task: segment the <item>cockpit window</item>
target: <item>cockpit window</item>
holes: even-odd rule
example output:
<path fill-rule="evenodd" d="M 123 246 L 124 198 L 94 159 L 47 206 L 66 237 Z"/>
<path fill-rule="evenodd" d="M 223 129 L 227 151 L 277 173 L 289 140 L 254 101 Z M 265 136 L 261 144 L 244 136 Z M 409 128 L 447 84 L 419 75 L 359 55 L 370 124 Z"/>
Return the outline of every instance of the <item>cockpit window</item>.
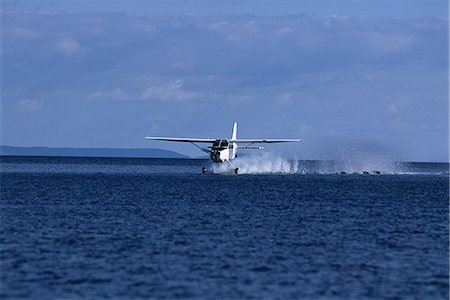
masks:
<path fill-rule="evenodd" d="M 223 140 L 215 140 L 213 144 L 213 148 L 217 149 L 221 149 L 222 150 L 228 148 L 229 144 L 229 141 L 225 139 Z"/>

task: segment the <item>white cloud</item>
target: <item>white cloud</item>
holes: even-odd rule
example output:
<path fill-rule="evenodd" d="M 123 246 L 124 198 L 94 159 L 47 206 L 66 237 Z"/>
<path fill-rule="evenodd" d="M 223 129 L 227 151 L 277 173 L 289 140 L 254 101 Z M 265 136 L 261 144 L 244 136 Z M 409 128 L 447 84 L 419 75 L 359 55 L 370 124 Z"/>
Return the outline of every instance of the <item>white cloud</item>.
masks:
<path fill-rule="evenodd" d="M 57 51 L 62 54 L 66 57 L 68 58 L 77 53 L 78 52 L 80 52 L 82 48 L 77 40 L 71 37 L 65 37 L 58 41 L 57 46 Z"/>
<path fill-rule="evenodd" d="M 260 32 L 260 29 L 258 25 L 258 22 L 254 20 L 252 20 L 248 22 L 243 26 L 245 30 L 248 34 L 256 34 Z"/>
<path fill-rule="evenodd" d="M 20 101 L 16 104 L 16 108 L 20 111 L 26 112 L 30 112 L 39 110 L 42 106 L 42 103 L 35 99 L 25 99 Z"/>
<path fill-rule="evenodd" d="M 235 42 L 239 42 L 241 39 L 239 35 L 235 33 L 232 33 L 228 35 L 227 34 L 226 38 L 228 41 Z"/>
<path fill-rule="evenodd" d="M 110 91 L 101 91 L 93 93 L 87 96 L 87 99 L 90 100 L 111 101 L 109 100 L 116 101 L 123 101 L 130 100 L 131 97 L 120 89 L 121 88 L 117 88 Z"/>
<path fill-rule="evenodd" d="M 276 30 L 276 35 L 281 36 L 285 35 L 289 35 L 295 32 L 297 29 L 293 27 L 283 27 Z"/>
<path fill-rule="evenodd" d="M 293 99 L 293 95 L 290 93 L 282 93 L 278 95 L 277 98 L 278 103 L 282 104 L 283 105 L 287 105 L 291 103 Z"/>
<path fill-rule="evenodd" d="M 397 106 L 394 104 L 388 104 L 386 108 L 387 112 L 392 113 L 396 113 L 397 111 Z"/>
<path fill-rule="evenodd" d="M 229 22 L 223 21 L 215 21 L 207 25 L 207 28 L 211 30 L 215 31 L 219 33 L 223 33 L 228 31 L 230 25 Z"/>
<path fill-rule="evenodd" d="M 152 100 L 168 102 L 175 101 L 185 101 L 193 99 L 196 96 L 195 93 L 190 92 L 183 89 L 184 81 L 180 79 L 174 81 L 167 84 L 150 86 L 142 95 L 142 99 L 147 100 Z"/>
<path fill-rule="evenodd" d="M 377 50 L 382 52 L 382 54 L 389 54 L 397 52 L 405 49 L 409 47 L 413 44 L 414 40 L 412 36 L 407 35 L 395 34 L 388 34 L 375 32 L 369 35 L 369 45 Z"/>

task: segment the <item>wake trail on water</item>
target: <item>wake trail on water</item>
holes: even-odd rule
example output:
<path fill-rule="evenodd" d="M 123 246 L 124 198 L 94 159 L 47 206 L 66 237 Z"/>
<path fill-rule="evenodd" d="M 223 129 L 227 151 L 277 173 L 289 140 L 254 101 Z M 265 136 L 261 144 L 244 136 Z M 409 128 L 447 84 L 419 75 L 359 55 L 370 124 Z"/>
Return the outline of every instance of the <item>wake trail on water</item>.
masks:
<path fill-rule="evenodd" d="M 357 158 L 353 157 L 352 159 L 335 161 L 327 161 L 293 160 L 268 152 L 235 158 L 231 163 L 213 164 L 211 168 L 213 174 L 233 174 L 236 167 L 239 174 L 400 174 L 424 174 L 423 170 L 412 170 L 404 163 L 393 161 L 381 155 L 373 155 L 361 156 Z"/>

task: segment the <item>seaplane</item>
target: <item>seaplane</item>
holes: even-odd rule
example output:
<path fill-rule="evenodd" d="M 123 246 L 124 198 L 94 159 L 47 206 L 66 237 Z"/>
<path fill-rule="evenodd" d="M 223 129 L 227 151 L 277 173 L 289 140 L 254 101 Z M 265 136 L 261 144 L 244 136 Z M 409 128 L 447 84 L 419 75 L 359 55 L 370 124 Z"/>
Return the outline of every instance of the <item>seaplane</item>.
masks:
<path fill-rule="evenodd" d="M 228 163 L 237 175 L 238 173 L 238 168 L 233 167 L 232 162 L 238 155 L 238 149 L 248 150 L 251 149 L 255 149 L 260 150 L 265 148 L 258 146 L 253 146 L 256 144 L 264 144 L 294 142 L 301 142 L 303 139 L 237 139 L 237 131 L 238 123 L 234 122 L 230 139 L 222 138 L 194 138 L 172 137 L 160 137 L 148 136 L 144 138 L 147 140 L 168 141 L 173 142 L 179 142 L 190 143 L 209 155 L 210 159 L 215 163 Z M 202 147 L 197 144 L 199 143 L 208 143 L 213 145 L 206 147 Z M 202 172 L 206 173 L 207 169 L 202 166 Z"/>

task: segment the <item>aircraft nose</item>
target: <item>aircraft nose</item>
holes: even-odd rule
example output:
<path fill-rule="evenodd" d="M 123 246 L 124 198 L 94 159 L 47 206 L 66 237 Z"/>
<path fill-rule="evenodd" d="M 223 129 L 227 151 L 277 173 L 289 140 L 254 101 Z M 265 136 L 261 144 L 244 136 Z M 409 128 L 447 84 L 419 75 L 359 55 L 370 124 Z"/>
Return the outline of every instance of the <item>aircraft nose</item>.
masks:
<path fill-rule="evenodd" d="M 216 152 L 211 152 L 211 156 L 210 154 L 211 159 L 215 162 L 220 162 L 220 153 L 215 151 Z"/>

